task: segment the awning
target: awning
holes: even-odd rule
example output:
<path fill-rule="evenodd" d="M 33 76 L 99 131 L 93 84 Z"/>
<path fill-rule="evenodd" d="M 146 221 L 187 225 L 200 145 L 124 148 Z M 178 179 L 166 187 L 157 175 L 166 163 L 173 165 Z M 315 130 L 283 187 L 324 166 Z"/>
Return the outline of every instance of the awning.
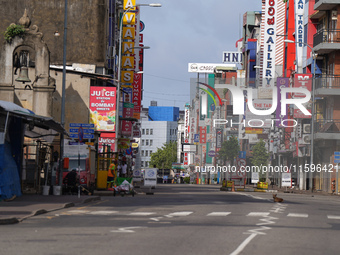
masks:
<path fill-rule="evenodd" d="M 54 120 L 50 117 L 40 116 L 41 115 L 36 115 L 31 111 L 27 109 L 21 107 L 12 102 L 4 101 L 0 100 L 0 112 L 8 113 L 13 116 L 23 119 L 24 122 L 28 124 L 31 128 L 25 132 L 25 136 L 33 138 L 38 138 L 46 136 L 53 136 L 58 135 L 55 133 L 62 133 L 67 136 L 68 134 L 62 125 Z"/>

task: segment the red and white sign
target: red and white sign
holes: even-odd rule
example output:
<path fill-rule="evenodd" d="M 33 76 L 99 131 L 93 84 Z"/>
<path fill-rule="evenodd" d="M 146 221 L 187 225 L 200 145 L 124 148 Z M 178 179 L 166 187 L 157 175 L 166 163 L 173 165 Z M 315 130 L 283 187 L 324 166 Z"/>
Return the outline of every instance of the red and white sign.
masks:
<path fill-rule="evenodd" d="M 183 162 L 185 166 L 188 166 L 189 163 L 188 158 L 188 154 L 186 151 L 184 154 L 184 161 Z"/>
<path fill-rule="evenodd" d="M 189 107 L 185 107 L 185 113 L 184 128 L 184 138 L 187 139 L 189 138 L 189 124 L 190 120 L 189 115 Z"/>
<path fill-rule="evenodd" d="M 201 125 L 200 130 L 200 143 L 206 143 L 206 134 L 207 136 L 206 131 L 206 127 L 202 127 Z"/>
<path fill-rule="evenodd" d="M 142 74 L 139 74 L 135 73 L 134 76 L 133 86 L 132 99 L 132 103 L 134 103 L 134 113 L 140 113 L 141 111 L 141 96 L 142 78 Z M 135 115 L 134 116 L 135 118 Z"/>
<path fill-rule="evenodd" d="M 116 87 L 104 87 L 90 86 L 90 123 L 95 125 L 95 129 L 98 131 L 109 131 L 113 132 L 115 129 L 115 125 L 116 103 Z"/>
<path fill-rule="evenodd" d="M 111 150 L 114 150 L 115 138 L 115 133 L 101 133 L 100 138 L 99 136 L 98 141 L 99 149 L 101 149 L 102 148 L 104 144 L 107 145 L 111 146 Z"/>

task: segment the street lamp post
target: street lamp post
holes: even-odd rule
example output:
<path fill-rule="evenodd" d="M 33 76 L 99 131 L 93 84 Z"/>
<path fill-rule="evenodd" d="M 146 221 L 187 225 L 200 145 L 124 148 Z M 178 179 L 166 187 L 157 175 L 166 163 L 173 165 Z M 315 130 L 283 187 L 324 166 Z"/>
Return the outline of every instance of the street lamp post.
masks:
<path fill-rule="evenodd" d="M 118 152 L 118 139 L 120 130 L 119 129 L 119 108 L 120 98 L 121 78 L 121 70 L 122 50 L 122 35 L 123 19 L 127 12 L 136 7 L 141 6 L 157 7 L 161 7 L 161 4 L 157 3 L 153 3 L 149 4 L 138 4 L 134 6 L 129 7 L 128 9 L 124 11 L 123 15 L 122 15 L 120 20 L 119 39 L 119 45 L 118 66 L 117 84 L 116 99 L 116 105 L 115 126 L 115 141 L 116 139 L 115 146 L 115 151 Z"/>
<path fill-rule="evenodd" d="M 304 42 L 297 42 L 290 40 L 286 39 L 288 40 L 284 40 L 284 42 L 289 43 L 301 43 L 305 45 L 309 48 L 311 49 L 313 59 L 312 76 L 313 76 L 312 81 L 312 103 L 311 130 L 311 138 L 310 157 L 310 169 L 314 163 L 313 161 L 314 151 L 314 125 L 315 105 L 315 80 L 316 60 L 316 55 L 313 48 L 311 46 Z M 313 192 L 313 174 L 311 170 L 310 173 L 309 186 L 312 192 Z"/>

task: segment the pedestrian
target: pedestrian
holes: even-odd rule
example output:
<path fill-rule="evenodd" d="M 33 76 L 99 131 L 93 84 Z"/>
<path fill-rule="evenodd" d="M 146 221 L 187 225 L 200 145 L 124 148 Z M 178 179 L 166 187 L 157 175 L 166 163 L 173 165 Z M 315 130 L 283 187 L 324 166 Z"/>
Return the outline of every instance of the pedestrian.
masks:
<path fill-rule="evenodd" d="M 122 177 L 126 178 L 127 176 L 127 165 L 125 161 L 122 163 L 121 169 Z"/>
<path fill-rule="evenodd" d="M 72 169 L 72 171 L 68 173 L 65 177 L 63 182 L 66 184 L 66 191 L 68 194 L 72 194 L 77 193 L 77 174 L 76 169 Z"/>
<path fill-rule="evenodd" d="M 114 182 L 116 174 L 116 168 L 117 162 L 115 159 L 110 165 L 108 170 L 107 183 L 107 188 L 112 188 L 112 185 Z"/>

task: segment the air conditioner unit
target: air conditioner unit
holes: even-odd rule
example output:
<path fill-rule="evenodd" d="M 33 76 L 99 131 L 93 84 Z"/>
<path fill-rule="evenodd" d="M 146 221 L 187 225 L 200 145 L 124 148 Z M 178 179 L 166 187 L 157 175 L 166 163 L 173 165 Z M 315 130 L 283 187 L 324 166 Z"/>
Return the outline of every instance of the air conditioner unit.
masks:
<path fill-rule="evenodd" d="M 302 136 L 301 144 L 310 144 L 311 140 L 311 135 L 308 135 L 306 134 Z"/>
<path fill-rule="evenodd" d="M 310 135 L 311 131 L 311 125 L 309 124 L 304 124 L 303 127 L 303 133 L 306 134 L 307 133 L 308 134 L 309 133 Z"/>

